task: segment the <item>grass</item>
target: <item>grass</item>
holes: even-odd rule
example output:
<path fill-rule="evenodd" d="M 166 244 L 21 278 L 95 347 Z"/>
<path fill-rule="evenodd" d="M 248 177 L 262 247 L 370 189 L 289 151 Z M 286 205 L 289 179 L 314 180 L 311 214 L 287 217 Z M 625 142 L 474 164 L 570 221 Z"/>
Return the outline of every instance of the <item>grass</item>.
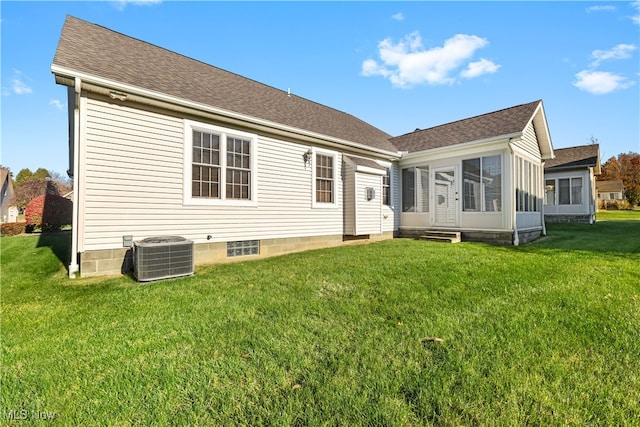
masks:
<path fill-rule="evenodd" d="M 528 246 L 498 247 L 474 243 L 450 245 L 404 239 L 295 254 L 263 260 L 200 268 L 193 277 L 141 285 L 127 277 L 68 280 L 61 260 L 69 235 L 2 237 L 2 370 L 0 417 L 34 420 L 55 414 L 55 421 L 68 425 L 640 425 L 640 212 L 606 212 L 595 225 L 548 225 L 548 236 Z"/>

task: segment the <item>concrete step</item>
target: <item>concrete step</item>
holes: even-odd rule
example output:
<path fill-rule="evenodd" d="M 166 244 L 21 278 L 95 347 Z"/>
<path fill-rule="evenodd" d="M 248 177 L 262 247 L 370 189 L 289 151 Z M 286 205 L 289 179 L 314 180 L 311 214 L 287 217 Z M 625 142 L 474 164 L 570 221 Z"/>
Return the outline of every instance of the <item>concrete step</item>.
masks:
<path fill-rule="evenodd" d="M 430 231 L 423 234 L 419 237 L 420 240 L 424 240 L 444 242 L 449 243 L 456 243 L 461 242 L 461 232 L 434 231 Z"/>

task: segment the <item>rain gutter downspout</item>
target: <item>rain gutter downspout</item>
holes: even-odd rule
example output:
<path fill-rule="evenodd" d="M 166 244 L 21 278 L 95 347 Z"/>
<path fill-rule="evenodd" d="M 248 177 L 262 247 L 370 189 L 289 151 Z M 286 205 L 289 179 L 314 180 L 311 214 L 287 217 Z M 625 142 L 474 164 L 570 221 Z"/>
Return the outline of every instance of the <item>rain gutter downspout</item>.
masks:
<path fill-rule="evenodd" d="M 512 220 L 513 234 L 513 246 L 519 246 L 519 237 L 517 227 L 517 217 L 515 192 L 512 192 L 511 203 Z M 516 159 L 515 152 L 513 146 L 511 142 L 512 138 L 509 136 L 508 142 L 508 146 L 511 153 L 512 160 L 511 175 L 511 181 L 514 185 L 514 190 L 517 186 L 516 179 Z"/>
<path fill-rule="evenodd" d="M 73 153 L 74 153 L 73 162 L 73 207 L 72 230 L 71 255 L 69 269 L 69 278 L 74 279 L 79 270 L 78 259 L 78 249 L 79 203 L 79 162 L 80 120 L 80 98 L 82 82 L 79 77 L 75 77 L 74 118 Z"/>
<path fill-rule="evenodd" d="M 540 203 L 541 207 L 541 217 L 543 237 L 547 235 L 546 228 L 545 215 L 544 211 L 545 205 L 546 190 L 545 189 L 544 168 L 545 163 L 544 160 L 541 164 L 541 166 L 543 182 L 542 190 L 543 198 Z"/>

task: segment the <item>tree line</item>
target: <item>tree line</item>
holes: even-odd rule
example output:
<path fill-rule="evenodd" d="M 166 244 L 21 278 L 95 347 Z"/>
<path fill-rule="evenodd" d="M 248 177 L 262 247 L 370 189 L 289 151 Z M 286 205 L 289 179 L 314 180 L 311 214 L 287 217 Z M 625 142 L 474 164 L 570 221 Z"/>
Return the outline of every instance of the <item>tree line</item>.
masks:
<path fill-rule="evenodd" d="M 625 196 L 632 207 L 640 204 L 640 154 L 632 152 L 619 154 L 617 157 L 610 157 L 601 167 L 602 173 L 597 177 L 597 181 L 619 180 L 623 182 Z"/>

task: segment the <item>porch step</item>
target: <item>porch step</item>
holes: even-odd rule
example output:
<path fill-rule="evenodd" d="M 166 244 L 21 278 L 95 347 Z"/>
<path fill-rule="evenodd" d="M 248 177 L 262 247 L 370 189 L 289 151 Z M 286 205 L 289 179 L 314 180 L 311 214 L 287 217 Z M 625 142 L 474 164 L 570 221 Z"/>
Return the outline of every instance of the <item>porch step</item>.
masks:
<path fill-rule="evenodd" d="M 456 243 L 461 242 L 461 232 L 436 231 L 429 231 L 419 237 L 420 240 L 438 241 L 448 243 Z"/>

